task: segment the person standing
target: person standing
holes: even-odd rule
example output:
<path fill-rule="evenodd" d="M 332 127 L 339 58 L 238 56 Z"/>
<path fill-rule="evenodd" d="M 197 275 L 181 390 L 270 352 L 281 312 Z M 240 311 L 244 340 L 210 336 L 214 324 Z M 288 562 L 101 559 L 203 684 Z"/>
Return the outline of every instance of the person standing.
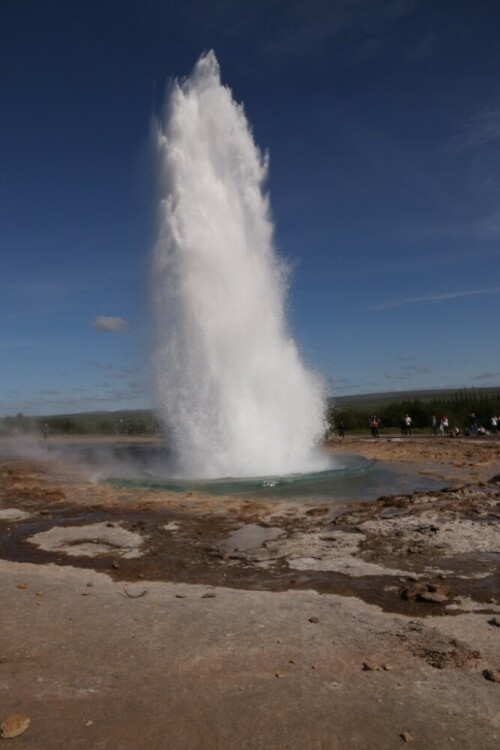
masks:
<path fill-rule="evenodd" d="M 412 419 L 409 414 L 406 414 L 404 421 L 405 423 L 405 428 L 406 436 L 410 436 L 411 438 L 412 432 Z"/>
<path fill-rule="evenodd" d="M 431 418 L 431 429 L 432 435 L 436 436 L 437 434 L 437 419 L 435 414 L 433 414 Z"/>
<path fill-rule="evenodd" d="M 498 426 L 498 417 L 494 415 L 491 418 L 491 430 L 493 435 L 497 434 Z"/>
<path fill-rule="evenodd" d="M 472 412 L 469 416 L 470 428 L 473 435 L 477 432 L 477 428 L 478 424 L 477 418 L 474 412 Z"/>

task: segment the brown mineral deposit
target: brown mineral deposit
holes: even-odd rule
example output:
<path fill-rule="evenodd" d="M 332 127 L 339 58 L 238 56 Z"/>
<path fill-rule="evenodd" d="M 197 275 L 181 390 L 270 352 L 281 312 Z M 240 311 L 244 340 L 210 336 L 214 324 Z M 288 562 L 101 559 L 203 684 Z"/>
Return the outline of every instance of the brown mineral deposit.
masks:
<path fill-rule="evenodd" d="M 17 737 L 27 729 L 30 723 L 30 718 L 23 714 L 11 714 L 4 720 L 0 726 L 1 735 L 0 736 L 5 739 Z"/>

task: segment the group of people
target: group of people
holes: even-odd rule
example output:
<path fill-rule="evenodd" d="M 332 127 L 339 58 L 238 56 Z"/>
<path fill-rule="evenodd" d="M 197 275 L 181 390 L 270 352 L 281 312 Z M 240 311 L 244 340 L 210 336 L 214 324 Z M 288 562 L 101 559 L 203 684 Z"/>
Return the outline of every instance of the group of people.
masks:
<path fill-rule="evenodd" d="M 484 426 L 480 424 L 476 415 L 473 411 L 468 418 L 468 425 L 462 433 L 459 427 L 455 425 L 451 431 L 448 416 L 443 416 L 439 422 L 439 435 L 450 435 L 457 436 L 462 434 L 466 436 L 479 435 L 485 435 L 490 434 Z M 493 415 L 490 420 L 491 430 L 491 434 L 497 434 L 500 426 L 500 416 Z M 433 435 L 438 435 L 438 424 L 436 415 L 432 415 L 431 422 L 431 430 Z"/>
<path fill-rule="evenodd" d="M 439 435 L 450 435 L 449 418 L 445 415 L 440 418 L 439 424 Z M 433 414 L 431 418 L 431 430 L 433 435 L 438 435 L 438 424 L 436 415 Z"/>
<path fill-rule="evenodd" d="M 493 435 L 497 434 L 500 423 L 500 416 L 493 415 L 490 419 L 490 432 L 483 425 L 479 423 L 475 413 L 471 413 L 469 416 L 469 425 L 464 432 L 465 435 L 487 435 L 491 433 Z"/>
<path fill-rule="evenodd" d="M 439 420 L 434 413 L 431 418 L 431 435 L 453 436 L 466 435 L 464 436 L 496 434 L 500 432 L 500 416 L 491 416 L 491 427 L 490 431 L 486 430 L 484 426 L 480 424 L 474 412 L 472 412 L 468 419 L 469 423 L 463 432 L 456 425 L 451 429 L 449 417 L 444 414 Z M 376 415 L 368 416 L 368 425 L 371 436 L 375 438 L 380 438 L 381 419 Z M 413 421 L 411 416 L 407 413 L 400 421 L 401 436 L 406 437 L 412 437 L 412 427 Z M 337 425 L 339 432 L 339 437 L 344 438 L 345 434 L 345 424 L 344 420 L 340 420 Z"/>

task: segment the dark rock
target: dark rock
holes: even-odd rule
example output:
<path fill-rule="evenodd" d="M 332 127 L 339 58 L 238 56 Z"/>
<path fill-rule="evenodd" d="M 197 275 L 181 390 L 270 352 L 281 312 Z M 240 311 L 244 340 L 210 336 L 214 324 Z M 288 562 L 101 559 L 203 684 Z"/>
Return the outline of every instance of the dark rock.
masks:
<path fill-rule="evenodd" d="M 380 671 L 382 668 L 380 664 L 373 659 L 370 658 L 366 660 L 363 663 L 362 667 L 363 671 Z"/>
<path fill-rule="evenodd" d="M 410 732 L 406 731 L 405 731 L 401 733 L 400 736 L 403 741 L 408 743 L 413 741 L 414 738 L 413 737 Z"/>
<path fill-rule="evenodd" d="M 487 669 L 483 671 L 483 676 L 488 680 L 493 682 L 500 683 L 500 669 Z"/>

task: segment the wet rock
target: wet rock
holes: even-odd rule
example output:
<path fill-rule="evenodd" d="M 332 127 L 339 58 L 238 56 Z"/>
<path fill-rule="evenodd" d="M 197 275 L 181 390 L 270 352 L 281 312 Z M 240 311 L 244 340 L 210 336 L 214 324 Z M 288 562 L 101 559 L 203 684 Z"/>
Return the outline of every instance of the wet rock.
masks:
<path fill-rule="evenodd" d="M 442 592 L 438 592 L 426 591 L 419 595 L 418 598 L 419 600 L 428 602 L 443 603 L 448 600 L 448 596 Z"/>
<path fill-rule="evenodd" d="M 23 714 L 11 714 L 0 724 L 1 738 L 15 738 L 24 732 L 28 727 L 30 723 L 30 718 Z"/>
<path fill-rule="evenodd" d="M 307 511 L 306 510 L 306 515 L 311 517 L 322 516 L 328 513 L 328 508 L 320 507 L 318 508 L 313 508 Z"/>
<path fill-rule="evenodd" d="M 483 671 L 483 676 L 488 680 L 496 683 L 500 683 L 500 669 L 487 669 Z"/>
<path fill-rule="evenodd" d="M 402 597 L 405 600 L 413 600 L 437 603 L 443 603 L 447 601 L 449 597 L 448 590 L 445 586 L 440 584 L 420 583 L 416 583 L 403 590 Z"/>
<path fill-rule="evenodd" d="M 8 508 L 0 510 L 0 520 L 9 521 L 19 521 L 29 517 L 29 513 L 17 508 Z"/>

